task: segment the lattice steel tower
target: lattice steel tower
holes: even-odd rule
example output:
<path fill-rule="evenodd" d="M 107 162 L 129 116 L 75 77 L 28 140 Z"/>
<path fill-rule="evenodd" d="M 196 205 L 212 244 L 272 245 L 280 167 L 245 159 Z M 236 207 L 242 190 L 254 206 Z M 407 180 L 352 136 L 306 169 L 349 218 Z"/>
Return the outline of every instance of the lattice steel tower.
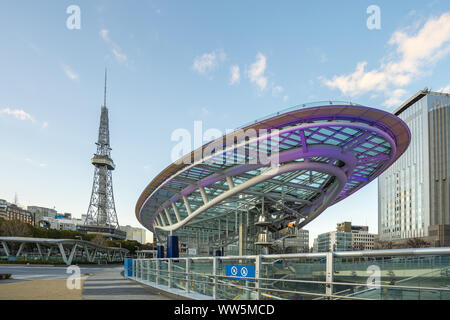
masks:
<path fill-rule="evenodd" d="M 104 104 L 101 109 L 101 114 L 97 146 L 97 151 L 91 161 L 95 168 L 91 198 L 85 222 L 85 226 L 89 226 L 113 229 L 118 229 L 119 225 L 114 200 L 112 178 L 112 172 L 116 167 L 110 155 L 111 148 L 110 147 L 109 128 L 108 109 L 106 106 L 106 89 L 107 73 L 105 72 Z"/>

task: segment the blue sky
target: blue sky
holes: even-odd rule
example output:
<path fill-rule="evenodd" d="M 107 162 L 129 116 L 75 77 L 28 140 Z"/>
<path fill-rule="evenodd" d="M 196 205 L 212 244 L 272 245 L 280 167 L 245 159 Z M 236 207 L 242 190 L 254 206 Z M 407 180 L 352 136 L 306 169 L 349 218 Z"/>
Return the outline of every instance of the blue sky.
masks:
<path fill-rule="evenodd" d="M 423 87 L 450 92 L 450 58 L 450 3 L 446 1 L 248 1 L 62 1 L 1 1 L 0 7 L 0 197 L 12 201 L 16 191 L 21 205 L 36 205 L 52 207 L 79 217 L 87 211 L 94 169 L 89 160 L 94 153 L 102 101 L 104 68 L 108 67 L 108 99 L 112 152 L 117 169 L 113 174 L 115 199 L 120 224 L 139 225 L 134 215 L 135 204 L 145 185 L 171 162 L 171 151 L 177 142 L 170 141 L 172 132 L 180 127 L 193 131 L 194 121 L 202 120 L 204 129 L 215 128 L 224 131 L 282 109 L 307 102 L 322 100 L 347 100 L 390 111 Z M 320 233 L 333 230 L 337 222 L 350 220 L 355 224 L 367 224 L 373 232 L 377 232 L 377 183 L 373 182 L 350 198 L 330 208 L 308 226 L 312 238 Z M 365 10 L 371 5 L 378 5 L 381 11 L 381 30 L 368 30 L 366 22 L 370 15 Z M 71 5 L 80 6 L 81 29 L 70 30 L 66 27 L 67 9 Z"/>

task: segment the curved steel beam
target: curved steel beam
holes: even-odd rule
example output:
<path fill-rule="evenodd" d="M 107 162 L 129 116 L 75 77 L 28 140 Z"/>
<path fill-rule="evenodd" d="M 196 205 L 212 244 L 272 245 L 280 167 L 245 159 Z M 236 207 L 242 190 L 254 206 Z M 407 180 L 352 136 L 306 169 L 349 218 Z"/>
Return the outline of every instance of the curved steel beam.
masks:
<path fill-rule="evenodd" d="M 314 146 L 307 146 L 304 137 L 303 130 L 314 128 L 338 127 L 353 128 L 360 130 L 370 131 L 379 134 L 389 142 L 391 147 L 394 151 L 394 152 L 391 152 L 391 158 L 395 153 L 395 143 L 391 136 L 378 128 L 362 123 L 353 123 L 334 121 L 319 123 L 309 123 L 287 128 L 245 141 L 245 140 L 237 144 L 230 145 L 215 153 L 196 161 L 193 163 L 178 171 L 168 178 L 149 195 L 140 208 L 140 213 L 149 199 L 161 188 L 168 182 L 185 172 L 198 165 L 217 157 L 220 157 L 227 153 L 251 144 L 266 140 L 270 138 L 276 137 L 286 133 L 297 131 L 303 136 L 303 138 L 301 142 L 303 151 L 307 152 Z M 210 176 L 211 181 L 215 182 L 222 179 L 220 174 Z M 239 170 L 235 167 L 228 169 L 227 173 L 233 176 L 239 173 L 233 170 Z M 265 165 L 252 165 L 248 164 L 249 168 L 246 170 L 250 170 L 250 166 L 254 166 L 254 170 Z M 189 189 L 182 191 L 185 195 L 191 193 Z M 195 187 L 191 185 L 187 188 Z M 332 145 L 326 145 L 330 147 Z"/>
<path fill-rule="evenodd" d="M 355 167 L 357 160 L 352 153 L 348 151 L 344 151 L 340 148 L 336 146 L 324 145 L 315 145 L 308 148 L 307 152 L 303 152 L 303 148 L 296 148 L 282 152 L 276 155 L 278 159 L 279 163 L 283 163 L 296 160 L 296 159 L 303 158 L 306 160 L 313 157 L 330 157 L 336 160 L 341 160 L 346 164 L 343 168 L 346 172 L 351 170 Z M 203 187 L 207 187 L 217 182 L 218 181 L 226 179 L 226 177 L 235 176 L 249 171 L 249 164 L 244 164 L 242 165 L 236 166 L 224 171 L 221 175 L 215 173 L 214 177 L 209 176 L 201 180 L 195 185 L 191 185 L 187 187 L 162 204 L 155 214 L 157 216 L 165 209 L 171 207 L 169 206 L 182 198 L 190 216 L 192 214 L 187 197 L 189 195 Z M 260 168 L 267 167 L 267 165 L 258 165 L 257 167 Z M 256 165 L 250 165 L 253 171 L 256 167 Z"/>
<path fill-rule="evenodd" d="M 248 188 L 263 182 L 274 177 L 287 172 L 302 170 L 312 170 L 320 172 L 325 172 L 337 178 L 338 182 L 338 186 L 330 196 L 326 199 L 324 199 L 323 204 L 325 205 L 330 203 L 344 187 L 347 181 L 347 176 L 343 169 L 332 165 L 323 163 L 303 162 L 291 163 L 278 167 L 270 169 L 262 175 L 255 177 L 212 199 L 206 204 L 190 214 L 190 215 L 183 220 L 172 225 L 164 227 L 155 227 L 158 229 L 165 231 L 173 231 L 187 224 L 191 220 L 203 212 L 224 200 Z"/>
<path fill-rule="evenodd" d="M 377 172 L 381 171 L 390 164 L 396 152 L 396 144 L 390 135 L 376 127 L 361 123 L 351 123 L 335 121 L 320 123 L 308 123 L 284 129 L 233 145 L 207 157 L 201 159 L 177 172 L 156 188 L 142 205 L 140 215 L 144 207 L 156 192 L 165 186 L 170 180 L 175 179 L 185 171 L 202 164 L 216 157 L 220 157 L 224 154 L 250 144 L 278 136 L 282 134 L 297 131 L 304 138 L 298 143 L 302 146 L 272 155 L 278 158 L 275 162 L 284 163 L 302 158 L 311 166 L 320 163 L 308 162 L 311 157 L 325 157 L 330 159 L 343 161 L 345 165 L 341 170 L 347 175 L 346 182 L 352 179 L 351 175 L 356 165 L 377 161 L 384 162 Z M 261 164 L 244 164 L 235 166 L 221 172 L 217 172 L 188 186 L 163 203 L 156 211 L 151 219 L 151 224 L 154 230 L 159 229 L 165 231 L 175 230 L 186 224 L 199 214 L 235 194 L 237 189 L 232 183 L 231 176 L 238 176 L 246 172 L 268 166 Z M 307 145 L 305 140 L 304 129 L 335 127 L 351 128 L 366 132 L 356 140 L 344 146 L 334 146 L 330 144 L 322 145 Z M 380 158 L 356 159 L 352 151 L 353 147 L 364 142 L 368 134 L 378 134 L 390 144 L 390 154 Z M 153 223 L 157 217 L 164 220 L 160 214 L 163 210 L 168 215 L 167 209 L 172 208 L 174 203 L 182 198 L 189 215 L 182 220 L 177 214 L 176 224 L 162 225 Z M 339 190 L 334 189 L 331 197 L 321 196 L 322 200 L 317 208 L 311 208 L 309 217 L 302 222 L 302 226 L 314 219 L 334 201 L 344 189 L 345 185 L 339 186 Z M 226 180 L 229 190 L 211 200 L 207 199 L 203 187 L 207 187 L 221 180 Z M 187 196 L 196 191 L 200 191 L 204 204 L 192 213 Z M 257 181 L 262 176 L 256 176 L 238 186 L 239 187 L 251 181 Z M 262 181 L 270 180 L 274 176 L 261 180 Z M 244 188 L 236 192 L 245 192 Z M 280 170 L 283 166 L 275 169 Z M 263 176 L 268 175 L 265 171 Z M 309 167 L 304 170 L 311 170 Z M 355 192 L 358 188 L 349 193 Z M 329 166 L 337 168 L 330 164 Z"/>

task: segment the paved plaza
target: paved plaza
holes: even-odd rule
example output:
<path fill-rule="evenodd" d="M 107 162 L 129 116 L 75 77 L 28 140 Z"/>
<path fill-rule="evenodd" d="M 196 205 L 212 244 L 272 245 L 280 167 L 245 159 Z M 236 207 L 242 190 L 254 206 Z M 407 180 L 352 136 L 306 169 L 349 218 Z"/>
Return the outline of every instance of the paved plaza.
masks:
<path fill-rule="evenodd" d="M 166 294 L 131 280 L 127 280 L 122 276 L 123 266 L 119 265 L 113 266 L 81 266 L 81 288 L 71 290 L 66 287 L 67 280 L 71 273 L 67 273 L 67 268 L 64 266 L 35 266 L 13 265 L 0 265 L 0 273 L 8 273 L 12 275 L 10 279 L 0 281 L 0 300 L 168 300 L 177 299 L 176 296 Z"/>

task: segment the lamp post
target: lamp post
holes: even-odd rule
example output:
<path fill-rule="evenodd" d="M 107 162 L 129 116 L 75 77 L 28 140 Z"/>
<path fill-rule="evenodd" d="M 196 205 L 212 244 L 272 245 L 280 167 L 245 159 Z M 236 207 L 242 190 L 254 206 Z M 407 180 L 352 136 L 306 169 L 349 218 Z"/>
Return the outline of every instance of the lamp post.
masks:
<path fill-rule="evenodd" d="M 139 250 L 139 247 L 137 246 L 134 247 L 138 249 L 135 251 L 136 257 L 137 259 L 138 257 L 137 251 Z"/>

